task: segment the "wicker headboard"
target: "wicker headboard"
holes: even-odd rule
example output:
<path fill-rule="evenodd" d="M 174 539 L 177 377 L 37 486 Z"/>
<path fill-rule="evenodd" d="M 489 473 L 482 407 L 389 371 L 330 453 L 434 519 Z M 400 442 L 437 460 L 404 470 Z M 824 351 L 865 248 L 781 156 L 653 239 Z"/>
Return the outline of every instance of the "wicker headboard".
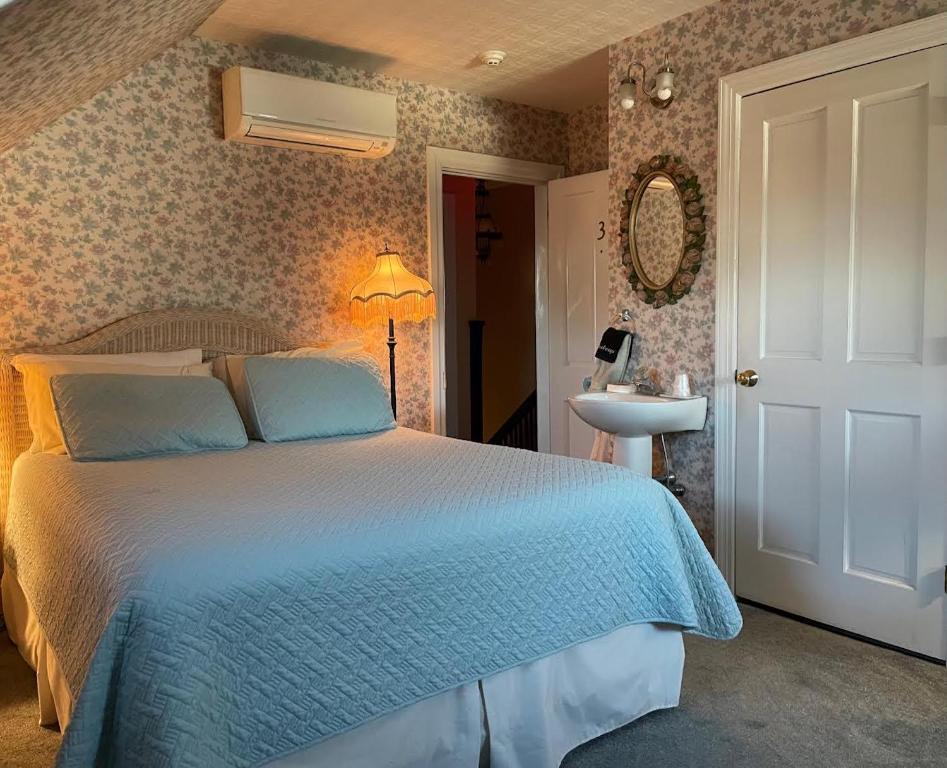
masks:
<path fill-rule="evenodd" d="M 99 354 L 178 350 L 199 347 L 203 349 L 205 360 L 224 354 L 257 354 L 289 349 L 302 344 L 264 322 L 253 318 L 224 311 L 187 308 L 176 308 L 141 313 L 108 325 L 80 339 L 60 345 L 0 352 L 0 552 L 2 548 L 13 463 L 17 456 L 29 447 L 32 437 L 28 424 L 21 378 L 10 363 L 12 356 L 20 352 L 37 352 L 53 354 Z"/>

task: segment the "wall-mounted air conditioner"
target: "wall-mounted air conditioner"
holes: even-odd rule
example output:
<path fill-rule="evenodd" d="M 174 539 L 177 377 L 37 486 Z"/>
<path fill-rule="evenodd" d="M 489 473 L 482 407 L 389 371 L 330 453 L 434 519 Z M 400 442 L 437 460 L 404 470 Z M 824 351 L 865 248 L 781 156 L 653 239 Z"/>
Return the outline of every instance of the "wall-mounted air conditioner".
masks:
<path fill-rule="evenodd" d="M 229 140 L 310 151 L 373 158 L 384 157 L 395 148 L 397 129 L 396 96 L 245 67 L 235 66 L 223 72 L 224 138 Z"/>

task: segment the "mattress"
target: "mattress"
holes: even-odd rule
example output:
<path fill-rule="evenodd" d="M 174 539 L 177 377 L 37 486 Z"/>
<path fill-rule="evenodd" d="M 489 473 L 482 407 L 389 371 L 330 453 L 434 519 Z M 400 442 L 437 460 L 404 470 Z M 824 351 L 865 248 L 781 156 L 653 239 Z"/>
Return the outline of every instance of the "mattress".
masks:
<path fill-rule="evenodd" d="M 59 763 L 142 765 L 263 765 L 410 704 L 636 623 L 666 622 L 713 637 L 728 638 L 739 632 L 740 615 L 719 573 L 679 504 L 657 484 L 617 467 L 467 443 L 401 429 L 373 436 L 278 445 L 257 444 L 238 452 L 84 465 L 49 455 L 23 455 L 15 465 L 4 557 L 19 577 L 76 700 L 72 722 L 66 733 Z"/>

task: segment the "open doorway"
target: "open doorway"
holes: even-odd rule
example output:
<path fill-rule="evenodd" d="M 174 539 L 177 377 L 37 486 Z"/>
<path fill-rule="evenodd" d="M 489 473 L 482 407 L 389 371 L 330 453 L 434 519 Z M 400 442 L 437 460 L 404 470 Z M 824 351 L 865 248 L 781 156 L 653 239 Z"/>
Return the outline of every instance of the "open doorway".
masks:
<path fill-rule="evenodd" d="M 444 174 L 442 178 L 443 201 L 445 372 L 446 435 L 462 439 L 534 450 L 538 448 L 536 357 L 536 290 L 535 191 L 532 185 L 478 179 L 467 176 Z"/>
<path fill-rule="evenodd" d="M 533 197 L 534 249 L 533 253 L 535 353 L 534 361 L 537 397 L 537 442 L 539 451 L 549 452 L 551 421 L 548 348 L 550 315 L 548 303 L 548 186 L 551 181 L 562 178 L 563 166 L 431 146 L 427 150 L 427 194 L 431 278 L 440 311 L 432 324 L 432 427 L 436 434 L 447 435 L 447 341 L 446 318 L 449 313 L 445 270 L 444 222 L 445 218 L 443 184 L 446 175 L 531 186 Z"/>

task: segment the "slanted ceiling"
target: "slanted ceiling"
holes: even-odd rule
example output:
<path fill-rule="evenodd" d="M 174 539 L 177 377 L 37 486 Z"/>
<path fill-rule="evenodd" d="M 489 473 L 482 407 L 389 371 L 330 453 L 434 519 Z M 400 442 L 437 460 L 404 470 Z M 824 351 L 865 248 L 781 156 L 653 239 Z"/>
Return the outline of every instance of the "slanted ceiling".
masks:
<path fill-rule="evenodd" d="M 0 0 L 0 154 L 190 34 L 220 5 L 221 0 L 16 0 L 7 6 Z"/>

